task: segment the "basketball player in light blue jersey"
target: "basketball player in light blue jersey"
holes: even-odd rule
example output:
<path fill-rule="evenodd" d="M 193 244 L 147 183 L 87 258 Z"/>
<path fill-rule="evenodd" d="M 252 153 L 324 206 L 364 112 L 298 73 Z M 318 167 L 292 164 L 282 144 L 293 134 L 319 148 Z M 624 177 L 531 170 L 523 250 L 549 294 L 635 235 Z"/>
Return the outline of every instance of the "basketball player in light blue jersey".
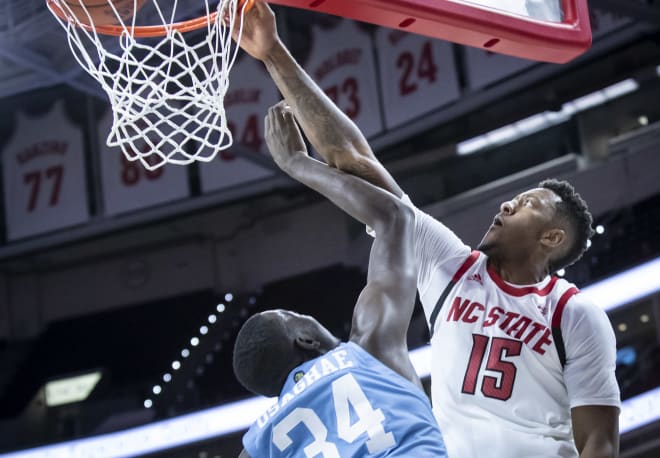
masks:
<path fill-rule="evenodd" d="M 252 426 L 243 439 L 244 449 L 240 457 L 282 457 L 335 458 L 366 457 L 446 457 L 445 446 L 430 405 L 408 355 L 406 335 L 415 302 L 416 284 L 412 239 L 414 215 L 411 209 L 399 199 L 365 181 L 332 168 L 309 157 L 299 130 L 290 111 L 281 103 L 270 109 L 266 119 L 266 140 L 274 160 L 282 170 L 325 196 L 353 217 L 375 229 L 379 235 L 373 243 L 369 264 L 367 284 L 356 302 L 349 341 L 343 344 L 314 318 L 283 310 L 271 310 L 254 315 L 244 325 L 237 336 L 233 361 L 236 377 L 249 391 L 266 396 L 278 396 L 278 400 Z M 354 199 L 357 194 L 370 195 L 369 199 Z M 301 168 L 306 169 L 304 174 L 296 173 Z"/>

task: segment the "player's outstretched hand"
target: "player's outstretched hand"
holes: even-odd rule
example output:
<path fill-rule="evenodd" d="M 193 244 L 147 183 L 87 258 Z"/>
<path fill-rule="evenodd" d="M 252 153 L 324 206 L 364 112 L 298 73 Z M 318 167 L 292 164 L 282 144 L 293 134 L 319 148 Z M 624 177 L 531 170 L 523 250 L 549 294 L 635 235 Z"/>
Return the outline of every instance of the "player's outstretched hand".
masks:
<path fill-rule="evenodd" d="M 232 35 L 242 49 L 255 58 L 259 60 L 264 60 L 279 40 L 274 12 L 270 8 L 265 0 L 255 0 L 253 6 L 249 11 L 245 13 L 243 21 L 243 28 L 240 40 L 238 40 L 238 33 L 240 25 L 240 17 L 237 16 Z"/>
<path fill-rule="evenodd" d="M 296 159 L 302 157 L 307 157 L 307 150 L 304 140 L 290 108 L 286 104 L 284 100 L 269 109 L 265 119 L 265 139 L 272 157 L 278 166 L 285 172 L 290 173 Z"/>

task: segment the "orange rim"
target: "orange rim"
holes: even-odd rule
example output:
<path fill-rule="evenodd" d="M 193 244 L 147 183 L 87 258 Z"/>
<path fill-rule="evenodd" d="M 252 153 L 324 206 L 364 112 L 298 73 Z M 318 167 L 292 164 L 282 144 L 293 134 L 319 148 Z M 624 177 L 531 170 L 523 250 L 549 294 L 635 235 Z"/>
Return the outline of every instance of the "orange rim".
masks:
<path fill-rule="evenodd" d="M 98 33 L 105 35 L 120 36 L 129 31 L 130 35 L 134 37 L 158 37 L 167 35 L 168 29 L 173 29 L 183 33 L 199 29 L 216 20 L 217 12 L 212 13 L 207 16 L 203 16 L 185 21 L 177 22 L 173 23 L 169 26 L 143 26 L 127 27 L 112 25 L 102 25 L 93 27 L 87 24 L 78 23 L 63 11 L 61 7 L 57 4 L 57 0 L 46 0 L 48 8 L 58 17 L 75 25 L 90 31 L 94 30 Z M 242 8 L 245 3 L 245 12 L 249 11 L 254 4 L 254 0 L 238 0 L 238 8 Z"/>

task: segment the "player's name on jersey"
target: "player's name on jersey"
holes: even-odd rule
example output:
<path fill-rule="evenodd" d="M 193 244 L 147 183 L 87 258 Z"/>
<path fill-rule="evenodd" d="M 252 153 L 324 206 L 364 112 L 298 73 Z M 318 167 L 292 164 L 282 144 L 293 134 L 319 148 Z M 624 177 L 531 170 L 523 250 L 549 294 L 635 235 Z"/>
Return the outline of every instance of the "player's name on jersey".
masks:
<path fill-rule="evenodd" d="M 283 407 L 294 399 L 312 385 L 319 380 L 338 371 L 356 366 L 356 362 L 351 359 L 345 350 L 336 350 L 316 360 L 314 364 L 294 386 L 290 391 L 282 395 L 275 404 L 274 404 L 256 420 L 259 428 L 263 428 L 274 415 Z"/>
<path fill-rule="evenodd" d="M 36 143 L 25 148 L 16 154 L 16 159 L 19 164 L 24 164 L 35 158 L 48 155 L 65 155 L 69 147 L 69 142 L 53 140 L 51 141 L 45 141 Z"/>
<path fill-rule="evenodd" d="M 551 338 L 552 332 L 546 325 L 538 322 L 531 318 L 516 312 L 507 311 L 497 306 L 491 307 L 469 299 L 457 296 L 452 303 L 445 321 L 460 321 L 471 324 L 481 320 L 484 328 L 497 325 L 509 336 L 522 341 L 526 345 L 530 346 L 532 350 L 542 355 L 546 352 L 547 347 L 553 344 Z"/>
<path fill-rule="evenodd" d="M 345 49 L 338 52 L 322 62 L 314 71 L 315 80 L 323 80 L 325 76 L 334 70 L 343 66 L 350 65 L 359 65 L 362 52 L 362 49 L 358 48 L 353 48 L 349 49 Z"/>

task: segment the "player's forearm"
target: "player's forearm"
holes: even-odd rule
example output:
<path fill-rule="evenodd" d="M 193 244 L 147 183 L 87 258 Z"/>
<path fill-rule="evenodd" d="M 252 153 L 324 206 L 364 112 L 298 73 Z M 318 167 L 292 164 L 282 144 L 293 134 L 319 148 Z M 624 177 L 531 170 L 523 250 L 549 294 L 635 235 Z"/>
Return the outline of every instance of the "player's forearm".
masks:
<path fill-rule="evenodd" d="M 362 223 L 368 225 L 378 232 L 389 225 L 401 215 L 403 203 L 396 196 L 377 187 L 360 178 L 335 169 L 307 156 L 299 156 L 294 159 L 285 170 L 291 177 L 322 194 L 341 209 Z"/>
<path fill-rule="evenodd" d="M 580 458 L 616 458 L 619 456 L 618 449 L 618 445 L 610 442 L 599 442 L 595 440 L 587 443 L 584 447 L 580 452 Z"/>
<path fill-rule="evenodd" d="M 573 432 L 575 443 L 581 458 L 614 458 L 618 457 L 619 451 L 619 424 L 618 420 L 620 412 L 617 407 L 604 405 L 586 405 L 577 407 L 571 409 Z"/>
<path fill-rule="evenodd" d="M 326 95 L 294 59 L 282 43 L 278 42 L 263 62 L 284 97 L 292 108 L 303 131 L 313 146 L 329 165 L 337 167 L 343 162 L 349 162 L 363 151 L 370 151 L 368 143 L 358 128 Z"/>

